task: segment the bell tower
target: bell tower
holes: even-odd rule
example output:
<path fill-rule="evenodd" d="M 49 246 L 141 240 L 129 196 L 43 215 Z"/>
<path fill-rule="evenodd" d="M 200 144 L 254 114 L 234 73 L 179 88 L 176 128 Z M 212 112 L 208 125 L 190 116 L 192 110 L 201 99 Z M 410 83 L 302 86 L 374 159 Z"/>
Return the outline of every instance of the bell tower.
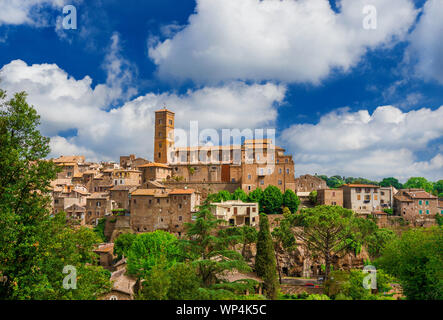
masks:
<path fill-rule="evenodd" d="M 169 110 L 164 107 L 164 108 L 155 112 L 155 126 L 154 149 L 154 162 L 159 163 L 167 164 L 168 150 L 174 147 L 174 127 L 175 113 Z"/>

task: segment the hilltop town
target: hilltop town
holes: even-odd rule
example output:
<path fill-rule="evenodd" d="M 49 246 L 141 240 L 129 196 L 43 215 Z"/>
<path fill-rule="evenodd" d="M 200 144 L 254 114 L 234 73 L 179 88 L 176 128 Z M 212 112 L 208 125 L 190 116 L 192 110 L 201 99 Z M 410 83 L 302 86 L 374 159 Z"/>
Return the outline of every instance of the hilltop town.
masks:
<path fill-rule="evenodd" d="M 393 186 L 382 187 L 377 185 L 357 183 L 343 185 L 338 188 L 330 188 L 324 179 L 316 175 L 305 175 L 295 178 L 295 165 L 291 155 L 286 154 L 284 149 L 275 145 L 271 139 L 244 140 L 241 145 L 174 148 L 173 138 L 175 114 L 166 108 L 155 112 L 154 161 L 130 155 L 120 156 L 120 163 L 108 162 L 94 163 L 85 161 L 85 157 L 80 155 L 63 156 L 52 160 L 60 169 L 56 180 L 51 182 L 53 213 L 66 212 L 69 221 L 75 225 L 94 227 L 101 225 L 106 241 L 96 249 L 101 265 L 113 271 L 114 289 L 108 297 L 133 298 L 135 281 L 126 275 L 125 259 L 117 261 L 113 251 L 115 239 L 121 234 L 130 233 L 138 234 L 162 230 L 182 238 L 186 232 L 185 225 L 194 221 L 200 205 L 212 195 L 222 192 L 251 194 L 258 189 L 265 190 L 269 187 L 276 187 L 282 194 L 292 190 L 299 200 L 298 210 L 323 205 L 343 207 L 352 210 L 357 216 L 374 219 L 379 227 L 392 227 L 404 225 L 429 227 L 436 224 L 436 217 L 443 213 L 443 202 L 430 193 L 420 189 L 397 189 Z M 260 216 L 259 202 L 236 199 L 211 201 L 211 210 L 215 217 L 226 222 L 220 227 L 235 227 L 250 226 L 258 229 Z M 278 267 L 280 276 L 317 277 L 323 274 L 320 261 L 313 261 L 301 251 L 295 261 L 285 253 L 280 254 L 281 261 Z M 344 270 L 363 266 L 365 257 L 360 254 L 337 262 Z M 270 216 L 271 230 L 278 226 L 281 214 Z M 268 162 L 260 161 L 260 157 L 273 160 L 271 167 Z"/>

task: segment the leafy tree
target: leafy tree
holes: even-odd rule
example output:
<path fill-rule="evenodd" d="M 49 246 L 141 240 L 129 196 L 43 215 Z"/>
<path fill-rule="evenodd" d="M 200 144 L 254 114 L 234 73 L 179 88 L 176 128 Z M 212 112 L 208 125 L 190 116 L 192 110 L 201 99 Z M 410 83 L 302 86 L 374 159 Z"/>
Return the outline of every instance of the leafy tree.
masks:
<path fill-rule="evenodd" d="M 389 229 L 385 229 L 381 228 L 367 236 L 366 241 L 366 245 L 371 258 L 375 258 L 379 257 L 381 252 L 385 247 L 387 245 L 396 238 L 395 232 Z"/>
<path fill-rule="evenodd" d="M 121 259 L 124 256 L 128 257 L 128 253 L 133 243 L 137 236 L 136 234 L 130 233 L 123 233 L 116 238 L 114 242 L 114 251 L 117 256 Z"/>
<path fill-rule="evenodd" d="M 127 269 L 129 274 L 146 279 L 149 275 L 152 268 L 161 262 L 165 264 L 164 268 L 168 268 L 178 262 L 182 257 L 182 255 L 177 238 L 173 235 L 167 232 L 158 229 L 157 231 L 149 233 L 139 234 L 134 240 L 128 252 L 127 263 Z"/>
<path fill-rule="evenodd" d="M 391 177 L 387 178 L 385 178 L 378 184 L 382 187 L 389 187 L 391 186 L 397 189 L 402 189 L 403 187 L 403 186 L 398 180 L 398 179 Z"/>
<path fill-rule="evenodd" d="M 107 240 L 104 231 L 105 230 L 106 218 L 102 218 L 98 220 L 97 225 L 93 228 L 94 231 L 98 236 L 102 243 L 103 242 L 107 242 Z"/>
<path fill-rule="evenodd" d="M 216 284 L 221 282 L 221 276 L 227 271 L 237 270 L 241 272 L 250 270 L 240 253 L 227 249 L 232 242 L 229 235 L 222 237 L 217 237 L 216 228 L 225 221 L 217 219 L 212 213 L 210 205 L 206 202 L 201 206 L 196 214 L 195 222 L 186 224 L 187 239 L 182 241 L 189 259 L 196 269 L 204 287 L 208 288 Z"/>
<path fill-rule="evenodd" d="M 143 283 L 142 289 L 137 298 L 141 300 L 168 300 L 168 292 L 172 284 L 172 280 L 167 269 L 166 262 L 163 257 L 161 261 L 154 265 L 150 271 L 148 276 Z"/>
<path fill-rule="evenodd" d="M 403 233 L 401 237 L 387 244 L 380 257 L 376 262 L 377 267 L 381 268 L 398 278 L 402 286 L 404 293 L 409 300 L 443 300 L 443 257 L 442 253 L 443 243 L 443 228 L 437 226 L 432 228 L 422 229 L 413 229 Z"/>
<path fill-rule="evenodd" d="M 212 203 L 219 203 L 223 201 L 227 201 L 232 200 L 232 197 L 228 190 L 222 190 L 218 192 L 219 193 L 209 195 L 208 198 L 208 200 Z"/>
<path fill-rule="evenodd" d="M 393 288 L 389 285 L 393 280 L 391 276 L 387 275 L 382 269 L 378 269 L 376 274 L 377 284 L 377 290 L 365 289 L 363 285 L 364 279 L 368 274 L 364 274 L 362 270 L 351 270 L 347 271 L 339 270 L 331 272 L 331 278 L 325 284 L 325 290 L 330 297 L 337 299 L 340 294 L 339 300 L 346 300 L 349 298 L 352 300 L 378 300 L 384 293 L 388 292 Z"/>
<path fill-rule="evenodd" d="M 283 196 L 279 188 L 275 186 L 270 185 L 265 190 L 264 189 L 262 202 L 263 212 L 267 214 L 280 214 L 282 211 L 283 200 Z"/>
<path fill-rule="evenodd" d="M 352 211 L 338 206 L 316 206 L 318 207 L 305 209 L 302 212 L 302 228 L 296 232 L 296 236 L 302 240 L 312 254 L 320 256 L 325 260 L 325 278 L 328 280 L 333 257 L 340 254 L 344 254 L 350 250 L 351 246 L 355 241 L 359 241 L 355 233 L 357 224 L 354 215 Z M 349 241 L 350 238 L 354 241 Z"/>
<path fill-rule="evenodd" d="M 199 290 L 200 284 L 200 280 L 197 275 L 195 269 L 192 265 L 183 263 L 179 263 L 169 268 L 169 274 L 170 278 L 174 280 L 174 285 L 170 286 L 168 292 L 168 300 L 196 300 L 200 298 L 201 294 Z"/>
<path fill-rule="evenodd" d="M 274 239 L 274 249 L 276 253 L 276 262 L 279 275 L 279 281 L 281 284 L 280 260 L 279 262 L 278 253 L 283 253 L 284 251 L 289 252 L 293 252 L 296 248 L 296 239 L 292 229 L 293 222 L 295 214 L 291 214 L 290 212 L 284 215 L 285 218 L 280 222 L 278 227 L 274 228 L 272 235 Z"/>
<path fill-rule="evenodd" d="M 51 161 L 42 160 L 49 155 L 49 139 L 42 136 L 38 130 L 40 119 L 34 108 L 26 103 L 26 93 L 16 93 L 12 99 L 8 100 L 4 91 L 0 90 L 0 266 L 0 272 L 6 281 L 0 284 L 0 299 L 95 299 L 110 289 L 109 272 L 96 265 L 96 257 L 92 249 L 99 241 L 92 231 L 85 228 L 75 230 L 68 227 L 65 214 L 61 213 L 51 217 L 50 207 L 51 201 L 49 197 L 50 181 L 56 178 L 57 172 L 55 164 Z M 63 288 L 63 268 L 68 265 L 74 266 L 77 270 L 78 279 L 77 290 L 67 290 Z"/>
<path fill-rule="evenodd" d="M 238 188 L 232 195 L 232 200 L 240 200 L 244 202 L 247 202 L 248 200 L 248 196 L 244 190 L 240 188 Z"/>
<path fill-rule="evenodd" d="M 437 181 L 434 185 L 434 194 L 439 196 L 440 197 L 441 193 L 443 196 L 443 180 L 441 180 Z"/>
<path fill-rule="evenodd" d="M 276 261 L 273 243 L 270 230 L 268 218 L 265 214 L 260 214 L 260 230 L 258 234 L 257 247 L 257 251 L 255 261 L 255 268 L 256 272 L 259 277 L 263 278 L 264 284 L 264 289 L 266 292 L 266 296 L 271 299 L 276 299 L 278 295 L 279 285 L 277 277 L 276 266 Z"/>
<path fill-rule="evenodd" d="M 296 213 L 300 204 L 300 201 L 298 197 L 295 193 L 295 192 L 289 189 L 287 190 L 286 190 L 283 196 L 283 205 L 288 208 L 292 213 Z"/>
<path fill-rule="evenodd" d="M 431 193 L 432 192 L 434 187 L 432 182 L 430 182 L 424 178 L 422 177 L 412 177 L 404 184 L 404 188 L 407 189 L 414 189 L 412 188 L 422 189 L 426 191 Z"/>
<path fill-rule="evenodd" d="M 263 190 L 259 188 L 258 188 L 253 191 L 249 193 L 248 198 L 248 202 L 254 203 L 258 203 L 259 205 L 259 211 L 262 212 L 263 212 Z"/>
<path fill-rule="evenodd" d="M 317 198 L 318 192 L 316 190 L 312 190 L 314 191 L 311 191 L 309 195 L 309 199 L 311 204 L 316 205 L 317 203 Z"/>

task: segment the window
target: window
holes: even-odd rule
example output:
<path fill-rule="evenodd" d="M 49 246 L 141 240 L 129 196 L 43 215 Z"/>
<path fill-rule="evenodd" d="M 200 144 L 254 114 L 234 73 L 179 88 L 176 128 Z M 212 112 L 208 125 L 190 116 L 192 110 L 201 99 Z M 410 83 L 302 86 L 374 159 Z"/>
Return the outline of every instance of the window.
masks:
<path fill-rule="evenodd" d="M 252 190 L 251 189 L 251 186 L 248 186 L 248 191 Z"/>
<path fill-rule="evenodd" d="M 282 185 L 282 180 L 278 180 L 278 185 Z"/>
<path fill-rule="evenodd" d="M 253 214 L 254 213 L 256 212 L 256 208 L 254 206 L 252 209 Z"/>
<path fill-rule="evenodd" d="M 430 213 L 430 211 L 428 210 L 426 210 L 426 214 L 429 215 Z"/>
<path fill-rule="evenodd" d="M 419 205 L 422 205 L 423 201 L 422 203 L 422 200 L 419 200 Z"/>
<path fill-rule="evenodd" d="M 169 120 L 169 125 L 173 125 L 173 121 L 171 120 Z"/>
<path fill-rule="evenodd" d="M 160 124 L 162 124 L 162 120 L 161 119 L 157 122 Z"/>
<path fill-rule="evenodd" d="M 162 143 L 159 143 L 159 147 L 162 148 Z"/>
<path fill-rule="evenodd" d="M 283 169 L 279 168 L 279 174 L 282 174 L 282 170 Z"/>
<path fill-rule="evenodd" d="M 421 215 L 422 214 L 422 210 L 419 210 L 419 214 Z"/>
<path fill-rule="evenodd" d="M 290 173 L 290 169 L 286 169 L 286 173 L 289 174 Z"/>
<path fill-rule="evenodd" d="M 357 200 L 361 200 L 361 196 L 359 195 L 357 195 Z"/>
<path fill-rule="evenodd" d="M 374 200 L 378 200 L 378 196 L 376 195 L 374 195 Z"/>
<path fill-rule="evenodd" d="M 159 137 L 162 137 L 162 132 L 159 132 Z"/>
<path fill-rule="evenodd" d="M 101 202 L 99 201 L 97 201 L 96 204 L 97 207 L 100 207 L 101 206 Z"/>
<path fill-rule="evenodd" d="M 264 185 L 264 180 L 261 180 L 260 183 L 262 185 Z"/>
<path fill-rule="evenodd" d="M 234 209 L 234 214 L 237 214 L 238 213 L 238 209 L 236 206 Z"/>
<path fill-rule="evenodd" d="M 160 199 L 157 199 L 157 204 L 160 204 Z"/>
<path fill-rule="evenodd" d="M 335 192 L 332 192 L 332 196 L 335 197 Z"/>
<path fill-rule="evenodd" d="M 381 190 L 381 195 L 385 195 L 386 194 L 382 191 Z"/>
<path fill-rule="evenodd" d="M 136 199 L 135 200 L 134 198 L 133 203 L 136 204 Z"/>
<path fill-rule="evenodd" d="M 182 204 L 179 204 L 179 209 L 182 209 Z"/>
<path fill-rule="evenodd" d="M 182 221 L 182 216 L 179 216 L 179 219 L 177 220 Z"/>
<path fill-rule="evenodd" d="M 427 199 L 425 203 L 427 204 L 425 205 L 429 205 L 429 201 Z"/>

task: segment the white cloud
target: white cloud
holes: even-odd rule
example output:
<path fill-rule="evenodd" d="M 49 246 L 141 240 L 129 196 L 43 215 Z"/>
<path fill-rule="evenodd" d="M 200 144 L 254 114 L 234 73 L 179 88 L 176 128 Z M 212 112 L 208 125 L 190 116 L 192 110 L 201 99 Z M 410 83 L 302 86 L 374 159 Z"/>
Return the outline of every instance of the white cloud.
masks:
<path fill-rule="evenodd" d="M 36 26 L 46 25 L 47 21 L 46 17 L 42 14 L 41 9 L 46 7 L 55 8 L 62 8 L 69 0 L 0 0 L 0 27 L 2 24 L 11 25 L 17 25 L 26 24 Z"/>
<path fill-rule="evenodd" d="M 153 152 L 153 133 L 154 111 L 159 109 L 165 104 L 176 113 L 176 127 L 188 129 L 190 120 L 198 120 L 200 128 L 254 128 L 272 125 L 277 117 L 277 105 L 284 100 L 286 87 L 273 84 L 249 85 L 242 82 L 234 82 L 221 86 L 190 90 L 183 94 L 169 92 L 158 94 L 150 93 L 132 100 L 117 108 L 108 111 L 109 103 L 117 98 L 124 98 L 124 91 L 119 91 L 120 83 L 112 74 L 121 74 L 121 66 L 118 62 L 112 65 L 108 71 L 112 73 L 108 78 L 107 83 L 91 87 L 92 79 L 88 77 L 78 80 L 71 77 L 55 64 L 44 64 L 28 65 L 20 60 L 16 60 L 3 67 L 0 71 L 2 79 L 1 86 L 11 94 L 24 89 L 29 95 L 28 99 L 41 116 L 43 134 L 51 137 L 52 156 L 81 153 L 93 160 L 117 160 L 120 155 L 132 153 L 150 158 Z M 60 132 L 76 129 L 77 133 L 75 137 L 63 138 L 58 136 Z M 121 93 L 120 97 L 115 96 L 116 91 Z"/>
<path fill-rule="evenodd" d="M 406 52 L 406 59 L 415 64 L 416 62 L 415 69 L 417 75 L 428 81 L 434 80 L 443 85 L 443 43 L 441 39 L 443 32 L 443 1 L 439 0 L 428 0 L 424 6 L 423 13 L 415 29 L 410 36 L 410 46 Z"/>
<path fill-rule="evenodd" d="M 443 106 L 434 111 L 426 108 L 405 113 L 399 109 L 391 106 L 378 107 L 371 115 L 367 110 L 351 112 L 347 109 L 338 110 L 323 116 L 317 124 L 303 124 L 293 125 L 282 133 L 281 138 L 286 144 L 294 155 L 297 174 L 310 173 L 338 174 L 348 176 L 360 176 L 377 179 L 388 176 L 395 176 L 401 179 L 405 179 L 412 176 L 424 176 L 434 180 L 443 177 L 443 153 L 437 153 L 428 161 L 418 161 L 418 152 L 428 149 L 433 140 L 443 137 L 443 122 L 438 120 L 443 118 Z"/>
<path fill-rule="evenodd" d="M 346 71 L 356 65 L 368 49 L 392 45 L 397 39 L 403 39 L 414 22 L 417 13 L 411 0 L 341 0 L 340 5 L 340 13 L 334 13 L 327 0 L 225 0 L 221 1 L 207 0 L 197 0 L 196 13 L 190 16 L 189 23 L 185 28 L 164 41 L 150 46 L 149 55 L 158 66 L 159 75 L 164 78 L 173 77 L 180 80 L 191 79 L 197 82 L 216 82 L 226 80 L 277 80 L 287 82 L 308 82 L 316 84 L 329 75 L 334 69 Z M 366 4 L 375 5 L 378 14 L 376 30 L 364 30 L 363 25 L 363 9 Z"/>

